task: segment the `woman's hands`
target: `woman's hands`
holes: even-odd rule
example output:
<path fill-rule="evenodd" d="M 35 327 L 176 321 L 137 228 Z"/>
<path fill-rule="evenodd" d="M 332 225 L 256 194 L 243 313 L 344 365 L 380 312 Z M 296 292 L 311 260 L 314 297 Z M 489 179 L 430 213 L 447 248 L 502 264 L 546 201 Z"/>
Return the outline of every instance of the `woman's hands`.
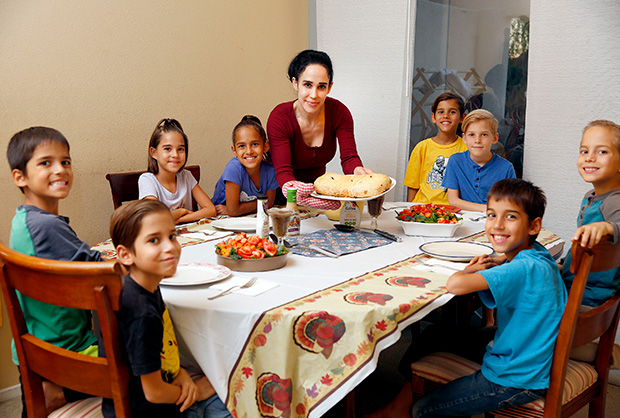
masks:
<path fill-rule="evenodd" d="M 311 197 L 310 195 L 315 189 L 313 184 L 309 183 L 305 183 L 298 181 L 289 181 L 282 186 L 283 193 L 286 197 L 288 188 L 297 189 L 297 204 L 304 206 L 309 207 L 327 210 L 337 210 L 340 206 L 340 201 L 327 200 Z"/>
<path fill-rule="evenodd" d="M 368 168 L 366 168 L 362 166 L 359 166 L 355 168 L 353 174 L 355 175 L 359 175 L 374 174 L 374 171 Z"/>

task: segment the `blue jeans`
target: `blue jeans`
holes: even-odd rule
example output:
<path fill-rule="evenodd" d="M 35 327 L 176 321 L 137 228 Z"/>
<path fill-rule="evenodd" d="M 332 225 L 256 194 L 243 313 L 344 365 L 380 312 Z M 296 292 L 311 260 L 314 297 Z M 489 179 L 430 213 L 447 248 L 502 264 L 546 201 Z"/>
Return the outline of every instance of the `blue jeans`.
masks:
<path fill-rule="evenodd" d="M 196 402 L 189 408 L 183 412 L 183 418 L 233 418 L 217 394 L 205 400 Z"/>
<path fill-rule="evenodd" d="M 416 403 L 411 410 L 411 417 L 418 418 L 466 417 L 507 408 L 526 404 L 530 402 L 544 398 L 546 393 L 546 389 L 536 390 L 519 389 L 498 385 L 487 380 L 482 374 L 480 370 L 473 374 L 457 379 L 430 393 Z"/>

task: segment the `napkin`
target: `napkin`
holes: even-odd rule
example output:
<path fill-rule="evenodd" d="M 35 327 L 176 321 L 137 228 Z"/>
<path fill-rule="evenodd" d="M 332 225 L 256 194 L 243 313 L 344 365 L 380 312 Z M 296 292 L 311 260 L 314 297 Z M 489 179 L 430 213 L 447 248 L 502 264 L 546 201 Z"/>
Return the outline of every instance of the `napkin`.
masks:
<path fill-rule="evenodd" d="M 454 274 L 457 271 L 462 271 L 466 267 L 468 263 L 458 262 L 453 262 L 439 259 L 435 258 L 422 258 L 421 260 L 424 264 L 419 263 L 415 267 L 415 269 L 425 271 L 429 271 L 441 274 L 450 275 Z"/>
<path fill-rule="evenodd" d="M 255 284 L 249 288 L 232 290 L 235 293 L 250 296 L 256 296 L 279 286 L 280 284 L 259 278 Z M 249 281 L 251 277 L 241 276 L 232 276 L 232 277 L 224 281 L 211 285 L 209 289 L 217 290 L 218 292 L 222 292 L 233 286 L 239 286 L 243 285 Z"/>

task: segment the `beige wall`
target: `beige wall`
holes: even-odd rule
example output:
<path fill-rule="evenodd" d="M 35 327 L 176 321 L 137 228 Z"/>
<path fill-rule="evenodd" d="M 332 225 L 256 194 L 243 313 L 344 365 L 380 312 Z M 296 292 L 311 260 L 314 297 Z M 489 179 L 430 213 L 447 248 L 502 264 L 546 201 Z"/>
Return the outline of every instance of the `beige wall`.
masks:
<path fill-rule="evenodd" d="M 60 130 L 70 142 L 75 178 L 71 194 L 60 206 L 60 212 L 71 218 L 71 224 L 81 238 L 91 245 L 108 237 L 108 223 L 113 207 L 105 173 L 145 169 L 148 139 L 158 120 L 164 117 L 174 117 L 180 121 L 189 137 L 190 148 L 188 162 L 202 166 L 201 186 L 209 195 L 230 156 L 230 132 L 244 114 L 257 114 L 265 124 L 270 110 L 278 103 L 293 98 L 294 94 L 286 77 L 286 67 L 294 54 L 308 46 L 308 0 L 220 1 L 214 0 L 105 2 L 35 1 L 3 0 L 0 4 L 0 140 L 4 149 L 13 133 L 33 125 L 50 126 Z M 0 186 L 0 239 L 7 243 L 12 215 L 23 198 L 12 182 L 6 158 L 0 159 Z M 5 323 L 0 329 L 0 389 L 18 383 L 8 355 L 10 332 L 6 316 Z"/>

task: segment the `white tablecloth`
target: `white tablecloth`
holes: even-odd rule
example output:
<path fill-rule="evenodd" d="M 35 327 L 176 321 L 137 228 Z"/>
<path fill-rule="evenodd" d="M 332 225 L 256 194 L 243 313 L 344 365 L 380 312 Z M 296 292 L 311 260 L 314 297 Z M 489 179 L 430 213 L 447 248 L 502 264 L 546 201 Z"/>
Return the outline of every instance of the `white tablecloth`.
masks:
<path fill-rule="evenodd" d="M 257 296 L 232 294 L 210 301 L 206 299 L 218 292 L 206 286 L 196 287 L 162 287 L 162 293 L 173 319 L 183 358 L 191 358 L 204 371 L 222 400 L 227 398 L 229 376 L 244 347 L 252 328 L 263 312 L 291 301 L 420 253 L 419 246 L 425 242 L 450 239 L 455 240 L 483 230 L 484 220 L 476 222 L 468 220 L 476 214 L 464 214 L 464 221 L 453 238 L 431 238 L 406 236 L 395 219 L 395 212 L 391 210 L 383 213 L 379 219 L 379 228 L 400 236 L 404 241 L 343 256 L 337 259 L 329 258 L 307 257 L 291 254 L 285 267 L 277 270 L 257 273 L 232 273 L 236 277 L 247 277 L 256 276 L 261 280 L 271 281 L 280 285 Z M 399 330 L 378 344 L 372 361 L 311 412 L 310 417 L 320 417 L 375 369 L 380 351 L 397 341 L 404 327 L 422 318 L 431 311 L 446 303 L 453 296 L 443 295 L 400 325 Z M 216 264 L 217 260 L 214 251 L 214 241 L 182 248 L 181 263 L 198 262 Z M 332 228 L 334 223 L 321 214 L 320 216 L 302 221 L 301 232 L 305 234 L 321 229 Z M 362 217 L 362 226 L 369 226 L 371 220 L 365 213 Z"/>

